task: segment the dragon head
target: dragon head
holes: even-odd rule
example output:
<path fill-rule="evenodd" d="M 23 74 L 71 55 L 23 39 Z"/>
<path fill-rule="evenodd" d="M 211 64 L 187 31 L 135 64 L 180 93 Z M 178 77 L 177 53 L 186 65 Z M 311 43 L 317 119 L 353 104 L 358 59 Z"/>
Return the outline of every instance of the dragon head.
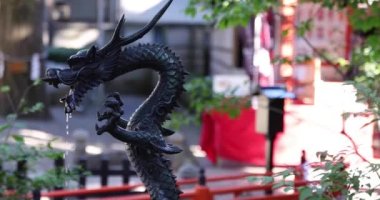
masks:
<path fill-rule="evenodd" d="M 70 87 L 70 93 L 60 100 L 65 103 L 65 112 L 70 113 L 74 111 L 76 106 L 80 103 L 86 92 L 104 82 L 109 81 L 116 77 L 118 72 L 115 72 L 115 68 L 118 64 L 118 60 L 122 47 L 131 43 L 143 37 L 158 21 L 170 5 L 173 0 L 169 0 L 166 4 L 154 17 L 146 26 L 137 32 L 129 36 L 124 38 L 120 36 L 120 30 L 125 21 L 124 17 L 123 15 L 115 30 L 111 41 L 102 48 L 98 50 L 94 45 L 89 49 L 81 50 L 79 51 L 68 59 L 69 68 L 63 69 L 51 68 L 46 71 L 46 74 L 43 80 L 51 85 L 58 87 L 59 84 L 63 84 Z"/>

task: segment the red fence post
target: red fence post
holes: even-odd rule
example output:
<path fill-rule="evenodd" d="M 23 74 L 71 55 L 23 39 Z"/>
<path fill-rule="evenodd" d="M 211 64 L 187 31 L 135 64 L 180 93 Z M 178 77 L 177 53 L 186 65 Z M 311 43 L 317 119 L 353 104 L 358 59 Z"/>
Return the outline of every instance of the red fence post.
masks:
<path fill-rule="evenodd" d="M 194 200 L 213 200 L 213 196 L 210 191 L 208 187 L 200 185 L 197 185 L 195 188 L 195 193 Z"/>
<path fill-rule="evenodd" d="M 209 189 L 206 185 L 206 179 L 205 172 L 204 168 L 200 168 L 198 182 L 199 183 L 195 186 L 194 190 L 195 190 L 194 200 L 213 200 L 213 196 L 211 193 Z"/>

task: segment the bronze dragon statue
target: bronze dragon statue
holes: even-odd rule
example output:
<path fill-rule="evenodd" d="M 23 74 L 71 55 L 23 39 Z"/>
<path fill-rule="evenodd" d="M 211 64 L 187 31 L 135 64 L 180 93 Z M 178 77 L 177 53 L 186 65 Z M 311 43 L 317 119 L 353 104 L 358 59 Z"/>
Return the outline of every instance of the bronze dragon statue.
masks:
<path fill-rule="evenodd" d="M 165 142 L 164 137 L 175 133 L 162 127 L 163 122 L 168 119 L 168 115 L 177 105 L 177 101 L 180 95 L 184 90 L 183 86 L 185 77 L 187 75 L 178 57 L 165 46 L 150 44 L 145 44 L 123 48 L 123 47 L 141 38 L 154 26 L 170 5 L 173 0 L 169 0 L 165 5 L 146 26 L 139 31 L 125 38 L 120 36 L 120 31 L 124 21 L 124 15 L 120 20 L 110 42 L 98 51 L 94 46 L 87 50 L 82 50 L 71 56 L 68 60 L 69 68 L 65 69 L 48 69 L 43 80 L 56 87 L 60 84 L 70 85 L 71 91 L 66 97 L 61 99 L 65 104 L 65 113 L 71 113 L 81 101 L 86 92 L 90 89 L 124 74 L 137 69 L 146 68 L 152 69 L 158 72 L 160 78 L 153 92 L 133 114 L 128 121 L 123 119 L 122 101 L 117 93 L 109 94 L 102 112 L 98 113 L 98 121 L 104 121 L 102 125 L 96 125 L 97 135 L 107 132 L 117 139 L 126 143 L 128 157 L 142 181 L 145 185 L 152 199 L 157 200 L 174 200 L 179 199 L 180 191 L 177 187 L 175 177 L 172 173 L 169 160 L 164 158 L 163 154 L 172 154 L 179 153 L 181 149 Z"/>

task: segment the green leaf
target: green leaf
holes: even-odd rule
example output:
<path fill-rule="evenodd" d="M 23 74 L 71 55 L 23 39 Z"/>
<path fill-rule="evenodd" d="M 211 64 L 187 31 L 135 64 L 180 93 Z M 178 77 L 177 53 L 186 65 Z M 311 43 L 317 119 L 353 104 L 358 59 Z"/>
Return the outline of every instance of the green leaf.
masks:
<path fill-rule="evenodd" d="M 297 27 L 297 35 L 301 37 L 304 37 L 306 33 L 310 31 L 312 27 L 312 19 L 308 19 L 308 20 L 301 22 L 300 23 Z"/>
<path fill-rule="evenodd" d="M 280 182 L 273 184 L 272 189 L 278 189 L 284 186 L 285 184 L 285 182 L 284 181 L 280 181 Z"/>
<path fill-rule="evenodd" d="M 10 86 L 6 85 L 0 87 L 0 92 L 2 93 L 6 93 L 10 92 L 11 89 Z"/>
<path fill-rule="evenodd" d="M 289 33 L 289 29 L 286 29 L 282 31 L 281 34 L 282 37 L 286 37 Z"/>
<path fill-rule="evenodd" d="M 294 170 L 292 169 L 289 169 L 282 171 L 274 175 L 277 176 L 282 176 L 283 180 L 284 179 L 292 175 L 294 175 Z"/>
<path fill-rule="evenodd" d="M 33 113 L 38 112 L 43 110 L 44 106 L 45 105 L 41 102 L 37 102 L 37 103 L 32 106 L 32 107 L 28 109 L 28 112 Z"/>
<path fill-rule="evenodd" d="M 262 181 L 262 178 L 253 176 L 249 176 L 251 177 L 247 177 L 247 181 L 251 183 L 254 183 Z"/>
<path fill-rule="evenodd" d="M 36 79 L 33 83 L 33 86 L 37 86 L 42 84 L 43 80 L 42 82 L 42 79 L 38 78 L 40 79 Z"/>
<path fill-rule="evenodd" d="M 313 196 L 313 193 L 311 188 L 307 187 L 301 187 L 299 190 L 300 195 L 299 198 L 301 200 L 306 200 Z"/>
<path fill-rule="evenodd" d="M 262 179 L 262 184 L 266 184 L 273 183 L 274 182 L 274 178 L 270 176 L 264 176 Z"/>
<path fill-rule="evenodd" d="M 187 7 L 185 10 L 185 12 L 186 14 L 192 16 L 190 17 L 195 17 L 195 16 L 197 12 L 195 7 Z"/>
<path fill-rule="evenodd" d="M 288 192 L 294 190 L 294 187 L 289 186 L 284 188 L 284 192 Z"/>
<path fill-rule="evenodd" d="M 11 124 L 8 123 L 0 125 L 0 133 L 7 129 L 11 127 Z"/>
<path fill-rule="evenodd" d="M 24 143 L 24 141 L 25 141 L 23 136 L 19 135 L 12 135 L 12 138 L 18 143 Z"/>
<path fill-rule="evenodd" d="M 375 190 L 373 189 L 370 189 L 366 190 L 366 192 L 369 196 L 373 196 L 372 195 Z"/>
<path fill-rule="evenodd" d="M 326 161 L 327 158 L 330 157 L 330 156 L 327 151 L 322 151 L 324 152 L 317 152 L 316 155 L 320 160 L 322 162 Z"/>

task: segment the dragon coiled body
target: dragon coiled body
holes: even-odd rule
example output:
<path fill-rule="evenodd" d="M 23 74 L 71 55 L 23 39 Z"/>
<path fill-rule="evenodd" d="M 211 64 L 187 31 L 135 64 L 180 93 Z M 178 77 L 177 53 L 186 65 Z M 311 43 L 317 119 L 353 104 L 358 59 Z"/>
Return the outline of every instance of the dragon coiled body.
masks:
<path fill-rule="evenodd" d="M 159 72 L 159 81 L 152 93 L 147 99 L 136 111 L 131 118 L 128 127 L 133 129 L 145 126 L 151 127 L 152 123 L 160 125 L 166 120 L 168 115 L 177 105 L 177 101 L 179 97 L 184 90 L 183 86 L 186 73 L 179 58 L 168 48 L 160 45 L 150 44 L 145 44 L 134 47 L 129 47 L 123 52 L 119 58 L 119 66 L 129 66 L 127 67 L 138 66 L 138 68 L 149 68 Z"/>
<path fill-rule="evenodd" d="M 127 122 L 127 126 L 125 130 L 120 127 L 113 131 L 108 131 L 111 135 L 127 143 L 127 150 L 129 159 L 150 194 L 152 199 L 157 200 L 172 200 L 179 199 L 180 190 L 177 188 L 175 178 L 170 168 L 170 161 L 164 158 L 162 154 L 167 153 L 171 154 L 180 152 L 179 149 L 166 143 L 163 137 L 172 133 L 168 130 L 161 127 L 162 123 L 167 119 L 168 115 L 177 105 L 177 101 L 183 90 L 184 80 L 186 73 L 178 57 L 171 51 L 167 48 L 159 45 L 146 44 L 134 47 L 130 47 L 123 51 L 119 58 L 119 65 L 123 68 L 117 69 L 118 73 L 122 72 L 124 67 L 129 69 L 133 66 L 139 66 L 135 69 L 146 68 L 153 69 L 159 73 L 159 80 L 155 88 L 149 97 L 137 109 Z M 121 124 L 126 123 L 126 121 L 116 123 Z"/>

